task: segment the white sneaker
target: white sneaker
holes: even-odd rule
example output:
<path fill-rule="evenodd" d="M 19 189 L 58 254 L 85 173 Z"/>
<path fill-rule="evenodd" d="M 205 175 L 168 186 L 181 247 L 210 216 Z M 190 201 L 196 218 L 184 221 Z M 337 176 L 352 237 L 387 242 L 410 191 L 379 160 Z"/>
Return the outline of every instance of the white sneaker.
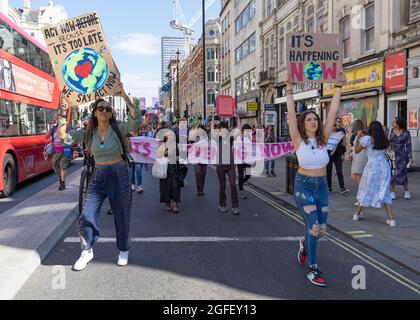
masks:
<path fill-rule="evenodd" d="M 128 265 L 128 257 L 129 253 L 128 251 L 124 252 L 120 251 L 117 264 L 120 266 L 124 266 Z"/>
<path fill-rule="evenodd" d="M 405 198 L 406 200 L 410 200 L 411 198 L 411 193 L 409 192 L 405 192 Z"/>
<path fill-rule="evenodd" d="M 356 222 L 360 220 L 361 216 L 357 214 L 354 214 L 353 219 L 353 221 L 357 221 Z"/>
<path fill-rule="evenodd" d="M 358 200 L 355 204 L 354 202 L 354 206 L 360 206 L 360 202 Z"/>
<path fill-rule="evenodd" d="M 138 189 L 136 190 L 138 194 L 139 193 L 143 193 L 144 191 L 144 189 L 140 186 L 136 188 Z"/>
<path fill-rule="evenodd" d="M 89 250 L 83 250 L 80 257 L 74 265 L 73 268 L 74 271 L 81 271 L 86 268 L 87 264 L 94 258 L 93 251 L 92 249 Z"/>
<path fill-rule="evenodd" d="M 134 191 L 136 190 L 136 186 L 134 184 L 131 186 L 131 190 Z"/>
<path fill-rule="evenodd" d="M 395 192 L 391 192 L 391 198 L 392 200 L 396 200 L 396 196 Z"/>
<path fill-rule="evenodd" d="M 396 220 L 387 220 L 386 223 L 391 227 L 396 227 Z"/>

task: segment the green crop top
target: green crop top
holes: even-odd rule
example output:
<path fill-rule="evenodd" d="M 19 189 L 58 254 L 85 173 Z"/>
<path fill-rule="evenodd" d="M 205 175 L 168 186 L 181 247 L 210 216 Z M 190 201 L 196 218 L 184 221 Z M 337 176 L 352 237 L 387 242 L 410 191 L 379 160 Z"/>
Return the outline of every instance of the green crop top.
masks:
<path fill-rule="evenodd" d="M 105 135 L 104 143 L 102 146 L 96 129 L 94 129 L 90 150 L 95 159 L 95 161 L 100 163 L 114 161 L 118 156 L 123 155 L 123 150 L 118 137 L 110 125 Z M 118 127 L 123 137 L 125 137 L 132 131 L 138 128 L 142 121 L 140 114 L 136 109 L 136 117 L 132 118 L 130 113 L 128 113 L 128 121 L 124 123 L 119 123 Z M 70 145 L 79 144 L 84 141 L 85 134 L 85 130 L 78 130 L 78 131 L 67 133 L 63 141 L 64 144 Z M 60 120 L 60 124 L 64 124 L 67 122 L 64 119 Z"/>

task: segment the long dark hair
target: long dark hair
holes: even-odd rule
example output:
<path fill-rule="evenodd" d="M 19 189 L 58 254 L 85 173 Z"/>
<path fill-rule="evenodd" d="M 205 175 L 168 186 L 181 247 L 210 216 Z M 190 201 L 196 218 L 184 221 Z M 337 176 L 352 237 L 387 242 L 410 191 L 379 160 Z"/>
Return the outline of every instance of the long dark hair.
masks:
<path fill-rule="evenodd" d="M 374 148 L 372 149 L 379 150 L 384 150 L 388 148 L 390 144 L 389 140 L 385 134 L 382 124 L 378 121 L 373 121 L 369 126 L 368 135 L 372 137 L 373 139 Z"/>
<path fill-rule="evenodd" d="M 396 124 L 398 125 L 399 129 L 406 130 L 407 130 L 407 121 L 403 118 L 397 117 L 395 120 Z"/>
<path fill-rule="evenodd" d="M 93 135 L 93 131 L 98 127 L 98 121 L 95 115 L 96 110 L 98 106 L 101 102 L 107 102 L 105 99 L 101 98 L 93 102 L 89 107 L 91 111 L 91 116 L 87 125 L 86 133 L 85 137 L 86 137 L 85 141 L 90 144 Z M 113 112 L 110 120 L 110 124 L 112 125 L 117 123 L 114 112 Z"/>
<path fill-rule="evenodd" d="M 298 129 L 301 137 L 303 141 L 307 144 L 309 144 L 309 138 L 306 133 L 305 124 L 306 119 L 309 114 L 313 114 L 316 116 L 318 123 L 318 128 L 315 137 L 317 141 L 318 146 L 325 146 L 326 142 L 325 136 L 324 135 L 322 122 L 320 118 L 317 113 L 311 110 L 309 110 L 299 115 L 297 119 Z"/>

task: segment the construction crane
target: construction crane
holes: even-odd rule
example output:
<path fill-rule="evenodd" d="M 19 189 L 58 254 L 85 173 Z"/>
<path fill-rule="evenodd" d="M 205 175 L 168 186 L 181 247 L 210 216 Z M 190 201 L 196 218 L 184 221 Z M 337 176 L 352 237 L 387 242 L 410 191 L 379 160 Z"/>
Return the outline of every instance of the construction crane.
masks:
<path fill-rule="evenodd" d="M 185 56 L 189 56 L 192 45 L 194 31 L 193 27 L 197 21 L 202 15 L 202 9 L 199 9 L 192 17 L 189 22 L 187 22 L 182 8 L 179 0 L 173 0 L 174 12 L 174 20 L 170 21 L 170 25 L 174 30 L 184 31 Z M 216 0 L 206 0 L 205 5 L 205 10 L 207 10 L 213 5 Z"/>

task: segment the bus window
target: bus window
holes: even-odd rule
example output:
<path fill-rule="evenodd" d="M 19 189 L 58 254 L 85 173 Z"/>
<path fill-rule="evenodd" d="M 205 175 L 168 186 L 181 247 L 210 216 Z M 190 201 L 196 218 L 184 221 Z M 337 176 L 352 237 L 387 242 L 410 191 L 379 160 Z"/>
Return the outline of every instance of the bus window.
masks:
<path fill-rule="evenodd" d="M 21 103 L 21 111 L 20 116 L 22 135 L 34 135 L 36 134 L 35 117 L 35 111 L 33 106 L 25 104 L 26 103 Z"/>
<path fill-rule="evenodd" d="M 2 99 L 0 99 L 0 137 L 11 136 L 19 136 L 19 125 L 18 120 L 19 118 L 16 113 L 13 102 Z"/>
<path fill-rule="evenodd" d="M 12 34 L 11 29 L 7 24 L 0 20 L 0 49 L 2 49 L 7 52 L 13 55 L 14 55 L 14 51 L 13 38 Z"/>

